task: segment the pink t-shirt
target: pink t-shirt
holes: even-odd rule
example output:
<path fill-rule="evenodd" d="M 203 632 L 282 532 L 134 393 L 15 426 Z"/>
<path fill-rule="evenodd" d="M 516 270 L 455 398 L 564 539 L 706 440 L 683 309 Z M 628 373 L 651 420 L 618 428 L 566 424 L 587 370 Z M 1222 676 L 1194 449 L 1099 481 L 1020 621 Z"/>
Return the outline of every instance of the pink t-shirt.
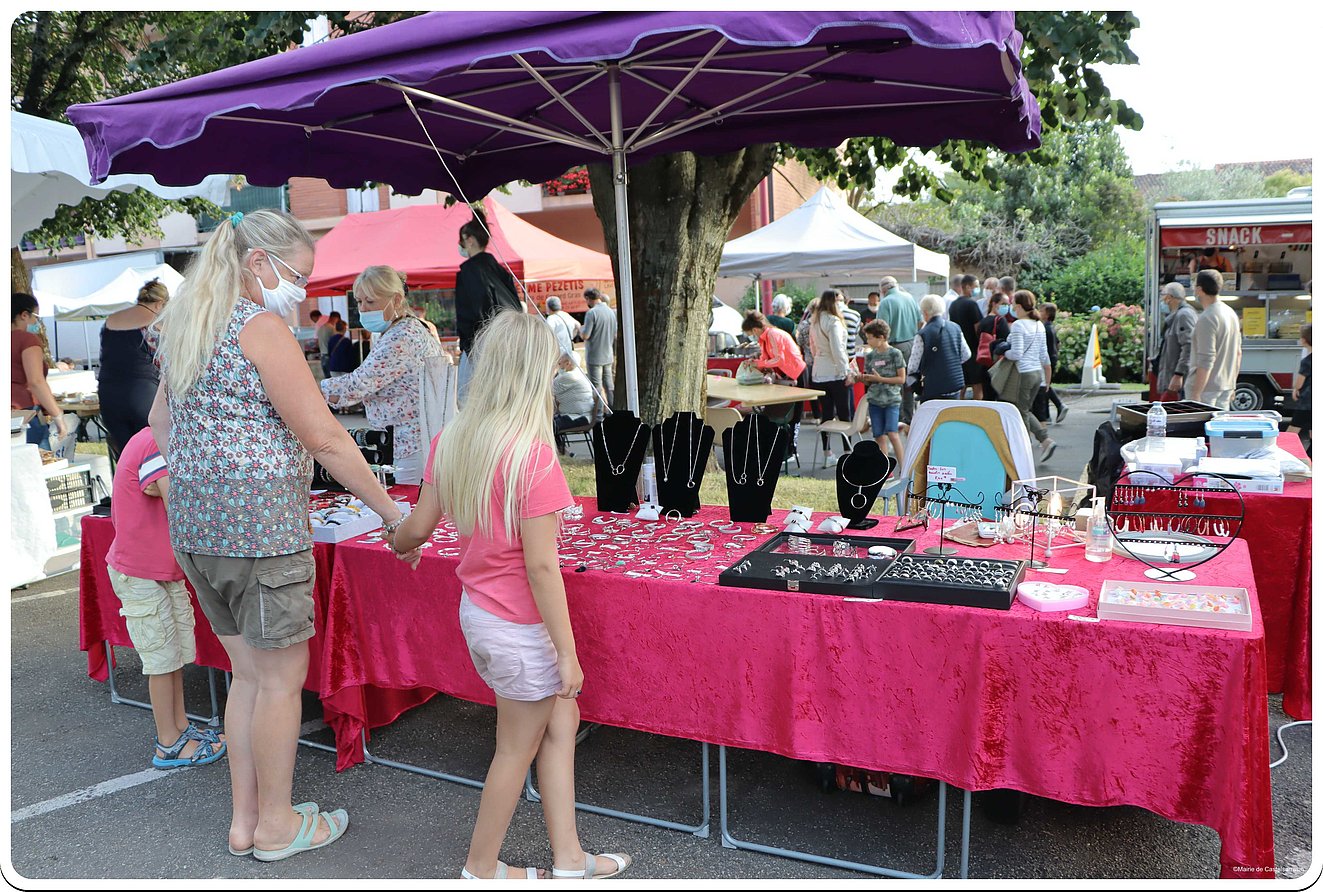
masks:
<path fill-rule="evenodd" d="M 149 428 L 144 428 L 130 438 L 119 458 L 114 475 L 112 498 L 112 520 L 117 533 L 107 555 L 107 562 L 111 567 L 127 576 L 160 581 L 185 579 L 184 574 L 176 562 L 171 546 L 165 505 L 162 498 L 145 494 L 144 489 L 152 483 L 168 476 L 167 467 Z"/>
<path fill-rule="evenodd" d="M 492 536 L 484 536 L 475 529 L 474 536 L 460 536 L 460 563 L 456 574 L 472 602 L 497 616 L 519 624 L 534 624 L 542 622 L 527 576 L 521 541 L 507 539 L 504 532 L 503 504 L 506 481 L 498 466 L 491 499 Z M 523 473 L 519 477 L 521 519 L 534 518 L 559 511 L 573 504 L 573 498 L 554 450 L 549 444 L 539 443 L 533 446 Z M 433 483 L 432 469 L 440 434 L 432 442 L 423 477 L 424 483 Z"/>

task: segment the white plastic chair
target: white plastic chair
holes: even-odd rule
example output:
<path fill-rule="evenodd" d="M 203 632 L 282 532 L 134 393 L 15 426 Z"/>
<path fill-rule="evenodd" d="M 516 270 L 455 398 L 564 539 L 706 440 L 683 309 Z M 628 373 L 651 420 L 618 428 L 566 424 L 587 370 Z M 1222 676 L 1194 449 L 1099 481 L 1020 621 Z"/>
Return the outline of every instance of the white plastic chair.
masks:
<path fill-rule="evenodd" d="M 859 400 L 856 406 L 853 419 L 849 421 L 834 420 L 822 422 L 818 425 L 818 432 L 825 434 L 839 434 L 843 439 L 846 451 L 851 450 L 853 443 L 850 437 L 861 437 L 870 424 L 866 397 Z M 825 457 L 825 452 L 822 452 L 823 468 L 826 468 Z"/>

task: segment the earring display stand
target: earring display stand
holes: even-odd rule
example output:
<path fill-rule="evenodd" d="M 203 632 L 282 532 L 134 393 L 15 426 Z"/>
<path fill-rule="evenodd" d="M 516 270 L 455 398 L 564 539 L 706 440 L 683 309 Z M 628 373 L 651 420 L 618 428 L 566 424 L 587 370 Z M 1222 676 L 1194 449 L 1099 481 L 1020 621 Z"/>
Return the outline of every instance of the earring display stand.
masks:
<path fill-rule="evenodd" d="M 699 491 L 716 433 L 693 412 L 677 412 L 652 429 L 653 452 L 656 459 L 657 483 L 659 500 L 663 510 L 679 512 L 683 517 L 690 517 L 701 508 Z"/>
<path fill-rule="evenodd" d="M 1073 509 L 1068 516 L 1062 508 L 1054 511 L 1049 507 L 1048 495 L 1055 491 L 1045 487 L 1041 488 L 1029 485 L 1027 481 L 1017 481 L 1010 496 L 1006 497 L 998 493 L 994 509 L 1000 523 L 1010 518 L 1020 529 L 1025 522 L 1032 525 L 1028 536 L 1029 546 L 1028 566 L 1032 569 L 1043 569 L 1048 567 L 1048 561 L 1035 559 L 1035 551 L 1038 544 L 1038 529 L 1040 520 L 1048 521 L 1048 536 L 1047 549 L 1051 548 L 1051 541 L 1059 531 L 1069 525 L 1073 527 L 1074 521 Z"/>
<path fill-rule="evenodd" d="M 1219 475 L 1201 472 L 1201 478 L 1222 480 L 1226 487 L 1193 485 L 1190 473 L 1170 481 L 1154 471 L 1125 471 L 1118 479 L 1106 511 L 1109 528 L 1116 541 L 1128 556 L 1148 565 L 1145 576 L 1153 580 L 1186 582 L 1197 577 L 1192 569 L 1216 557 L 1238 537 L 1244 523 L 1244 499 L 1230 480 Z"/>
<path fill-rule="evenodd" d="M 771 503 L 789 442 L 789 431 L 760 415 L 752 414 L 721 433 L 725 461 L 725 473 L 731 522 L 765 522 L 771 513 Z"/>
<path fill-rule="evenodd" d="M 637 482 L 646 454 L 651 428 L 628 411 L 618 409 L 593 426 L 592 430 L 597 499 L 599 510 L 618 512 L 628 511 L 638 501 Z"/>
<path fill-rule="evenodd" d="M 848 528 L 858 530 L 868 529 L 879 522 L 868 516 L 885 482 L 890 476 L 895 467 L 895 460 L 881 451 L 876 442 L 866 440 L 857 445 L 837 464 L 836 473 L 838 507 L 841 515 L 850 519 Z"/>
<path fill-rule="evenodd" d="M 943 482 L 928 484 L 923 495 L 912 491 L 907 492 L 907 498 L 921 510 L 926 511 L 930 518 L 940 518 L 939 545 L 925 548 L 923 553 L 941 556 L 949 556 L 958 553 L 955 547 L 947 544 L 945 538 L 945 507 L 950 506 L 966 511 L 981 511 L 983 506 L 983 498 L 981 494 L 977 502 L 972 501 L 951 483 Z M 939 495 L 934 496 L 927 494 L 935 489 Z M 950 496 L 952 492 L 959 496 L 958 500 Z M 934 514 L 934 506 L 938 506 Z"/>

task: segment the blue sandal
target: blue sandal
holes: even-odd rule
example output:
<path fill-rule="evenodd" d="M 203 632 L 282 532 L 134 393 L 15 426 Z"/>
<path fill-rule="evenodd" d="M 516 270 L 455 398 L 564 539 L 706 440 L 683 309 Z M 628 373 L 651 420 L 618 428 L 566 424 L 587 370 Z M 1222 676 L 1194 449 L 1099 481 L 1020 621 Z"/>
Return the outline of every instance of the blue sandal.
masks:
<path fill-rule="evenodd" d="M 157 738 L 155 744 L 162 755 L 153 755 L 152 766 L 159 769 L 171 769 L 198 766 L 213 763 L 225 755 L 227 747 L 215 737 L 197 730 L 191 724 L 171 746 L 167 747 Z M 191 757 L 182 757 L 182 750 L 190 741 L 197 741 L 198 745 Z"/>

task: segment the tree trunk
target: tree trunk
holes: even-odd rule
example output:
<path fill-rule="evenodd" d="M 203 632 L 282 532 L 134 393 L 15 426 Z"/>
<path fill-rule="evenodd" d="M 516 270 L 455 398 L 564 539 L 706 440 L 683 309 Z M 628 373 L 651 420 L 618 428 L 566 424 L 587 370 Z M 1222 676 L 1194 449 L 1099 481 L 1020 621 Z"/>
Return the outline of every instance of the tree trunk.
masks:
<path fill-rule="evenodd" d="M 723 246 L 739 211 L 756 185 L 772 171 L 776 146 L 765 144 L 718 156 L 700 156 L 687 152 L 663 155 L 628 170 L 628 197 L 640 411 L 643 421 L 654 424 L 678 411 L 693 411 L 702 416 L 705 404 L 705 375 L 711 304 Z M 610 163 L 589 165 L 594 207 L 603 225 L 607 249 L 615 262 L 617 247 L 614 195 Z M 623 326 L 617 344 L 617 379 L 615 403 L 625 406 Z M 620 269 L 615 267 L 617 296 L 620 292 Z"/>
<path fill-rule="evenodd" d="M 21 250 L 14 246 L 11 250 L 11 292 L 31 293 L 31 286 L 30 275 L 22 256 Z"/>

